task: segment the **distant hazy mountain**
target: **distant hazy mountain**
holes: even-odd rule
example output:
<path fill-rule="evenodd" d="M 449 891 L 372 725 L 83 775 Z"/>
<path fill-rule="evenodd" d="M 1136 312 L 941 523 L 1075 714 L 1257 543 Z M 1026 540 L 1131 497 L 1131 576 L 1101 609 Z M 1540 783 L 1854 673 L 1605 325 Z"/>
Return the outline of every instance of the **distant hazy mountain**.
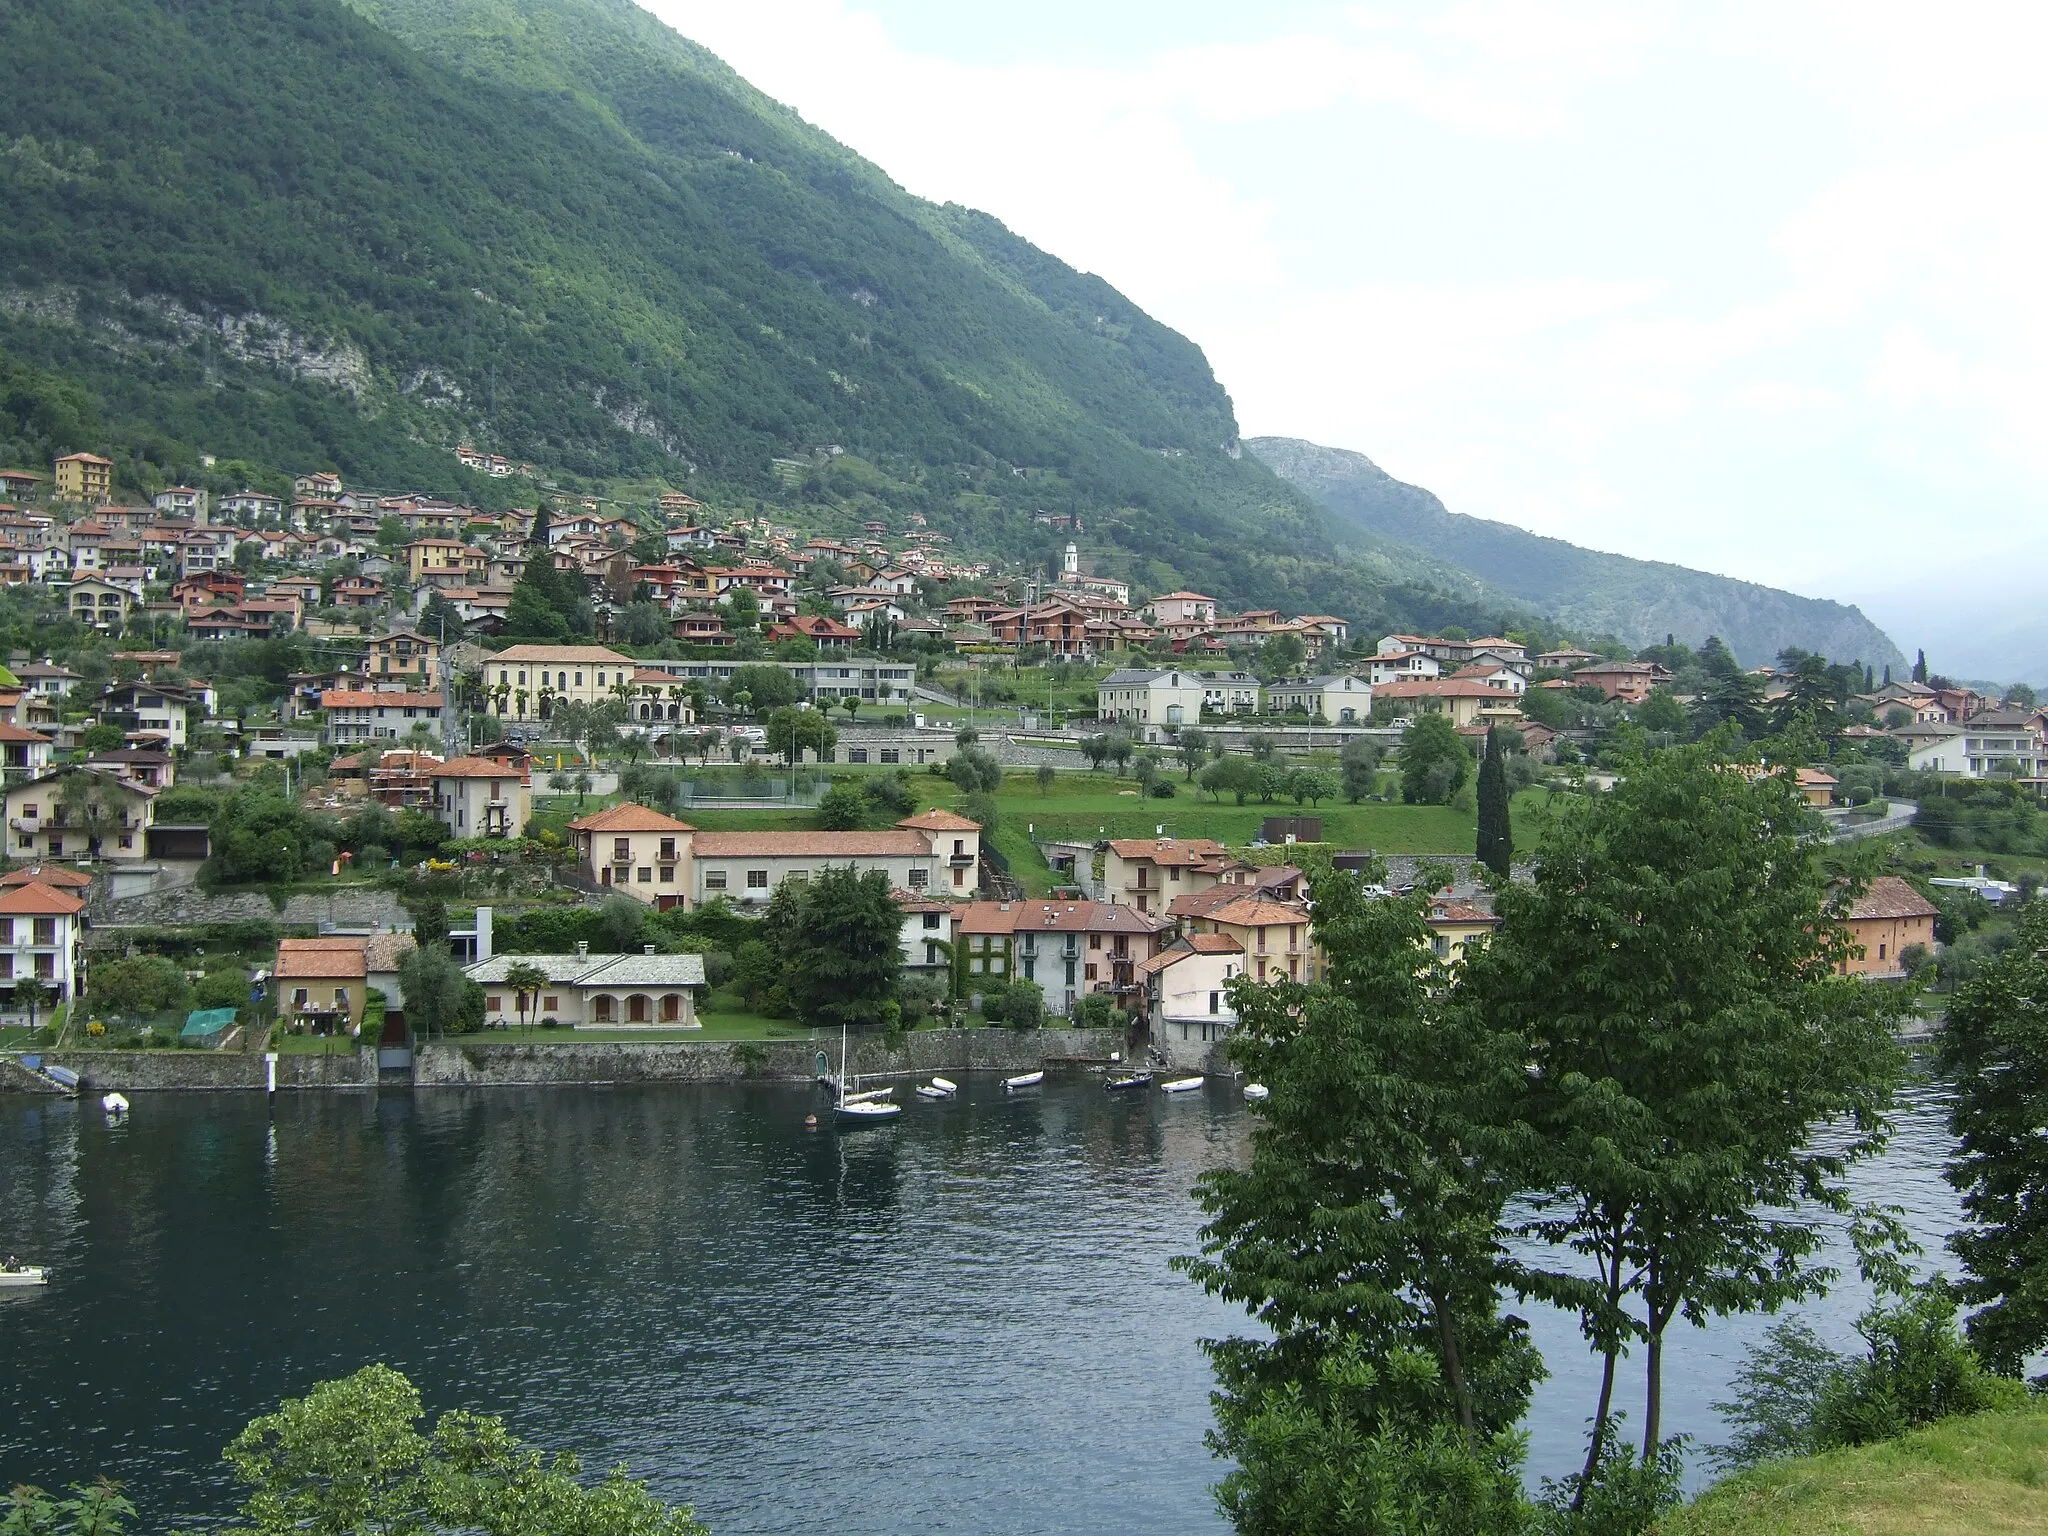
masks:
<path fill-rule="evenodd" d="M 1244 447 L 1280 475 L 1356 527 L 1407 544 L 1468 571 L 1491 587 L 1587 634 L 1609 634 L 1636 645 L 1660 643 L 1668 633 L 1691 645 L 1718 634 L 1745 664 L 1765 662 L 1790 645 L 1835 658 L 1903 668 L 1905 659 L 1892 639 L 1855 607 L 1667 564 L 1594 551 L 1508 525 L 1451 512 L 1428 490 L 1393 479 L 1362 454 L 1289 438 L 1248 438 Z"/>

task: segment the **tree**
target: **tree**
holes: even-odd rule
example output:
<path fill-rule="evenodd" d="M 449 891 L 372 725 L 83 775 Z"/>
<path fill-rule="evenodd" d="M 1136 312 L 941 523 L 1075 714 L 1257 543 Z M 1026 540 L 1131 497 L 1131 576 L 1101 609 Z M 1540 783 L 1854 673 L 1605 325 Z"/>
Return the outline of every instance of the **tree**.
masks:
<path fill-rule="evenodd" d="M 1269 734 L 1261 732 L 1249 735 L 1246 744 L 1250 756 L 1254 762 L 1264 763 L 1276 760 L 1279 751 L 1277 739 Z"/>
<path fill-rule="evenodd" d="M 1460 1005 L 1452 972 L 1430 954 L 1427 895 L 1373 901 L 1349 875 L 1329 870 L 1312 877 L 1315 935 L 1330 959 L 1326 979 L 1310 985 L 1229 984 L 1239 1022 L 1228 1047 L 1234 1064 L 1271 1091 L 1258 1111 L 1248 1163 L 1204 1175 L 1197 1194 L 1208 1218 L 1201 1257 L 1176 1261 L 1210 1292 L 1247 1308 L 1269 1335 L 1206 1343 L 1217 1377 L 1215 1450 L 1237 1462 L 1218 1498 L 1241 1532 L 1490 1532 L 1522 1529 L 1516 1425 L 1541 1366 L 1519 1320 L 1501 1315 L 1501 1296 L 1514 1277 L 1501 1242 L 1502 1210 L 1524 1180 L 1533 1147 L 1514 1110 L 1525 1091 L 1520 1040 Z"/>
<path fill-rule="evenodd" d="M 1911 672 L 1911 681 L 1922 684 L 1926 684 L 1928 680 L 1928 668 L 1924 648 L 1917 651 L 1916 659 Z"/>
<path fill-rule="evenodd" d="M 30 1030 L 35 1028 L 39 1010 L 52 1000 L 52 989 L 35 975 L 27 974 L 16 979 L 13 986 L 13 1003 L 26 1012 Z"/>
<path fill-rule="evenodd" d="M 450 927 L 446 903 L 437 896 L 420 896 L 407 901 L 405 905 L 414 922 L 414 940 L 417 945 L 443 945 L 447 944 Z"/>
<path fill-rule="evenodd" d="M 965 793 L 993 794 L 1000 789 L 1003 775 L 1001 765 L 993 755 L 977 747 L 970 747 L 956 753 L 946 766 L 946 777 Z"/>
<path fill-rule="evenodd" d="M 981 828 L 984 834 L 993 833 L 999 821 L 999 807 L 994 795 L 984 791 L 978 791 L 965 797 L 960 812 L 968 819 L 975 821 Z"/>
<path fill-rule="evenodd" d="M 119 750 L 125 742 L 126 734 L 118 725 L 94 724 L 86 727 L 82 734 L 82 744 L 88 757 L 96 757 L 105 753 Z"/>
<path fill-rule="evenodd" d="M 1479 772 L 1477 802 L 1478 820 L 1476 850 L 1477 859 L 1500 881 L 1510 878 L 1513 853 L 1512 831 L 1509 812 L 1510 797 L 1505 764 L 1506 752 L 1494 731 L 1489 731 Z"/>
<path fill-rule="evenodd" d="M 1901 1058 L 1890 1031 L 1905 999 L 1838 973 L 1849 946 L 1839 919 L 1856 886 L 1833 884 L 1790 772 L 1755 774 L 1725 730 L 1704 742 L 1626 759 L 1613 792 L 1570 799 L 1557 813 L 1537 854 L 1534 884 L 1504 884 L 1495 898 L 1502 924 L 1487 947 L 1466 957 L 1463 983 L 1497 1032 L 1524 1038 L 1532 1086 L 1527 1114 L 1545 1152 L 1529 1234 L 1572 1248 L 1595 1273 L 1534 1271 L 1523 1282 L 1531 1293 L 1579 1310 L 1582 1329 L 1604 1359 L 1581 1495 L 1606 1459 L 1617 1358 L 1631 1339 L 1646 1345 L 1642 1463 L 1662 1456 L 1662 1346 L 1669 1323 L 1776 1306 L 1824 1290 L 1832 1273 L 1809 1262 L 1823 1235 L 1802 1210 L 1854 1211 L 1840 1178 L 1848 1165 L 1877 1151 Z M 1848 1132 L 1817 1148 L 1813 1130 L 1836 1118 Z"/>
<path fill-rule="evenodd" d="M 1099 771 L 1111 752 L 1110 737 L 1104 733 L 1095 733 L 1084 740 L 1081 746 L 1082 753 L 1088 760 L 1092 769 Z"/>
<path fill-rule="evenodd" d="M 1348 803 L 1355 804 L 1377 789 L 1379 752 L 1374 743 L 1362 737 L 1353 737 L 1345 742 L 1340 757 L 1341 792 Z"/>
<path fill-rule="evenodd" d="M 839 707 L 845 711 L 850 722 L 855 719 L 862 703 L 861 698 L 856 694 L 849 693 L 841 697 L 839 701 Z"/>
<path fill-rule="evenodd" d="M 1260 648 L 1258 665 L 1260 673 L 1268 679 L 1274 679 L 1295 676 L 1306 662 L 1306 645 L 1299 634 L 1283 634 L 1270 637 Z"/>
<path fill-rule="evenodd" d="M 1187 781 L 1191 782 L 1209 759 L 1210 745 L 1205 732 L 1198 726 L 1182 727 L 1177 739 L 1175 750 L 1185 770 Z"/>
<path fill-rule="evenodd" d="M 834 783 L 821 800 L 817 810 L 817 824 L 821 830 L 844 831 L 858 830 L 866 824 L 868 801 L 858 785 L 850 780 L 841 780 Z"/>
<path fill-rule="evenodd" d="M 1946 1177 L 1960 1192 L 1968 1225 L 1948 1240 L 1966 1270 L 1957 1294 L 1979 1308 L 1968 1320 L 1969 1335 L 1993 1369 L 2011 1375 L 2048 1341 L 2048 1290 L 2043 1290 L 2043 1253 L 2048 1251 L 2048 1204 L 2040 1195 L 2048 1185 L 2048 904 L 2033 902 L 2020 911 L 2018 941 L 1956 989 L 1940 1039 L 1940 1069 L 1955 1084 L 1949 1124 L 1959 1143 Z"/>
<path fill-rule="evenodd" d="M 1118 731 L 1109 734 L 1107 755 L 1120 774 L 1133 755 L 1134 745 L 1128 734 Z"/>
<path fill-rule="evenodd" d="M 759 629 L 760 604 L 758 595 L 749 587 L 738 586 L 730 589 L 725 599 L 728 609 L 728 625 L 735 635 L 747 634 Z"/>
<path fill-rule="evenodd" d="M 12 1489 L 5 1509 L 0 1511 L 0 1536 L 120 1536 L 137 1513 L 133 1504 L 120 1494 L 120 1485 L 103 1478 L 94 1483 L 72 1485 L 72 1499 L 55 1499 L 34 1485 L 20 1484 Z"/>
<path fill-rule="evenodd" d="M 236 1528 L 255 1536 L 381 1531 L 433 1536 L 464 1531 L 496 1536 L 709 1536 L 687 1508 L 663 1505 L 618 1467 L 593 1487 L 582 1484 L 580 1461 L 566 1452 L 547 1458 L 520 1443 L 498 1418 L 456 1410 L 443 1415 L 429 1436 L 419 1433 L 420 1395 L 403 1374 L 374 1364 L 346 1378 L 319 1383 L 302 1399 L 286 1399 L 276 1412 L 254 1420 L 228 1445 L 224 1457 L 250 1491 Z"/>
<path fill-rule="evenodd" d="M 1286 791 L 1298 806 L 1305 800 L 1317 806 L 1322 798 L 1334 798 L 1338 791 L 1338 783 L 1332 776 L 1322 770 L 1298 767 L 1286 776 Z"/>
<path fill-rule="evenodd" d="M 807 750 L 815 753 L 819 761 L 829 761 L 836 747 L 837 733 L 821 711 L 784 706 L 772 712 L 764 723 L 769 747 L 794 767 L 800 753 Z"/>
<path fill-rule="evenodd" d="M 502 983 L 513 993 L 516 1013 L 522 1028 L 526 1025 L 530 1003 L 537 1002 L 540 991 L 548 985 L 549 977 L 543 969 L 527 961 L 518 961 L 509 966 Z"/>
<path fill-rule="evenodd" d="M 57 802 L 64 815 L 85 831 L 90 858 L 100 858 L 103 840 L 109 828 L 126 817 L 125 791 L 100 771 L 78 768 L 63 774 L 58 783 Z"/>
<path fill-rule="evenodd" d="M 399 985 L 405 1000 L 406 1022 L 414 1034 L 420 1038 L 465 1033 L 482 1022 L 483 997 L 444 947 L 417 945 L 400 956 L 398 967 Z"/>
<path fill-rule="evenodd" d="M 1688 717 L 1684 707 L 1669 688 L 1659 687 L 1652 690 L 1635 712 L 1635 721 L 1647 731 L 1674 734 L 1686 729 Z"/>
<path fill-rule="evenodd" d="M 1758 678 L 1740 670 L 1721 677 L 1698 697 L 1693 707 L 1695 731 L 1704 734 L 1723 724 L 1733 724 L 1750 740 L 1761 736 L 1766 729 L 1762 683 Z"/>
<path fill-rule="evenodd" d="M 1037 768 L 1035 778 L 1041 796 L 1048 795 L 1056 779 L 1056 771 L 1050 763 L 1042 763 Z"/>
<path fill-rule="evenodd" d="M 1203 770 L 1199 780 L 1199 786 L 1219 801 L 1224 793 L 1233 794 L 1236 804 L 1243 806 L 1248 794 L 1258 791 L 1262 781 L 1260 766 L 1241 756 L 1227 755 L 1216 760 Z"/>
<path fill-rule="evenodd" d="M 108 1013 L 127 1015 L 163 1013 L 183 1006 L 189 989 L 182 969 L 171 961 L 155 955 L 139 955 L 98 962 L 92 968 L 90 979 L 94 1005 Z"/>
<path fill-rule="evenodd" d="M 993 1004 L 985 1003 L 984 1015 L 992 1020 L 999 1020 L 1020 1031 L 1039 1028 L 1044 1021 L 1044 988 L 1033 980 L 1018 978 L 1009 982 Z"/>
<path fill-rule="evenodd" d="M 592 775 L 587 771 L 580 770 L 575 774 L 572 784 L 577 797 L 578 809 L 582 806 L 585 798 L 591 791 L 593 787 Z"/>
<path fill-rule="evenodd" d="M 1399 759 L 1404 802 L 1445 804 L 1465 782 L 1471 770 L 1471 755 L 1464 741 L 1458 736 L 1447 715 L 1423 714 L 1403 733 Z M 1431 769 L 1440 767 L 1446 770 L 1432 777 Z"/>
<path fill-rule="evenodd" d="M 790 991 L 802 1018 L 815 1027 L 870 1029 L 890 1026 L 901 1016 L 894 999 L 902 961 L 902 914 L 892 897 L 889 875 L 880 869 L 862 873 L 850 866 L 820 868 L 801 895 L 792 940 L 780 949 Z"/>
<path fill-rule="evenodd" d="M 802 696 L 802 689 L 791 672 L 782 667 L 763 664 L 737 666 L 721 688 L 722 697 L 737 708 L 750 708 L 763 714 L 796 704 Z"/>

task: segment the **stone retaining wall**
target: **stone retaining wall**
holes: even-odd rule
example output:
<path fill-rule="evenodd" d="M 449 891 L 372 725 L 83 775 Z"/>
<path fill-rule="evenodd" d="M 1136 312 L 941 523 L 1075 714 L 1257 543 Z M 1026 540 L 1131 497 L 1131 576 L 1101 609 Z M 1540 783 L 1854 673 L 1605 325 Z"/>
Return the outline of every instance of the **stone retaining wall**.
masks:
<path fill-rule="evenodd" d="M 500 1043 L 436 1041 L 416 1053 L 414 1075 L 417 1086 L 524 1086 L 662 1081 L 809 1080 L 817 1074 L 817 1052 L 825 1052 L 829 1071 L 838 1071 L 838 1040 L 821 1037 L 814 1041 L 636 1043 L 563 1041 Z M 1061 1057 L 1100 1060 L 1123 1047 L 1122 1031 L 1053 1029 L 1025 1032 L 994 1029 L 913 1031 L 893 1050 L 876 1037 L 854 1044 L 852 1071 L 863 1077 L 944 1073 L 1031 1071 Z"/>
<path fill-rule="evenodd" d="M 379 887 L 351 885 L 328 893 L 297 893 L 288 898 L 282 909 L 260 891 L 250 890 L 209 894 L 188 886 L 107 901 L 94 907 L 93 920 L 95 928 L 202 924 L 253 920 L 314 931 L 324 922 L 339 927 L 411 928 L 411 920 L 393 891 Z"/>
<path fill-rule="evenodd" d="M 266 1084 L 265 1061 L 260 1053 L 167 1050 L 163 1051 L 41 1051 L 44 1064 L 63 1066 L 79 1073 L 84 1089 L 91 1092 L 210 1091 L 263 1090 Z M 375 1087 L 378 1076 L 373 1052 L 353 1051 L 331 1055 L 281 1054 L 277 1069 L 279 1090 L 352 1089 Z M 16 1086 L 10 1079 L 0 1079 L 0 1091 Z"/>

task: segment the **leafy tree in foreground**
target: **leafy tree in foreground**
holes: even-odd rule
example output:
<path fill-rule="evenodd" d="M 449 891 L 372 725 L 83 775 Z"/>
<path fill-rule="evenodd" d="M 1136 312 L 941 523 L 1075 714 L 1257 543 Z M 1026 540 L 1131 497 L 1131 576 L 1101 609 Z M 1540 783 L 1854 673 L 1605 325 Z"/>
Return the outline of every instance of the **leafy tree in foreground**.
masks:
<path fill-rule="evenodd" d="M 1478 818 L 1476 852 L 1477 860 L 1499 879 L 1504 880 L 1510 876 L 1513 852 L 1509 805 L 1510 796 L 1505 767 L 1506 750 L 1494 731 L 1489 731 L 1479 773 L 1477 800 Z"/>
<path fill-rule="evenodd" d="M 1525 1093 L 1522 1043 L 1459 1003 L 1451 973 L 1430 954 L 1425 898 L 1368 900 L 1350 876 L 1327 870 L 1313 879 L 1316 936 L 1330 957 L 1327 980 L 1309 986 L 1230 984 L 1240 1023 L 1230 1045 L 1234 1062 L 1269 1088 L 1247 1166 L 1209 1172 L 1197 1190 L 1209 1220 L 1202 1257 L 1177 1262 L 1210 1291 L 1248 1308 L 1272 1334 L 1206 1344 L 1220 1382 L 1212 1447 L 1238 1463 L 1217 1494 L 1241 1532 L 1501 1532 L 1521 1527 L 1520 1440 L 1514 1431 L 1541 1367 L 1519 1320 L 1501 1316 L 1499 1302 L 1510 1273 L 1501 1241 L 1501 1211 L 1525 1178 L 1531 1153 L 1513 1110 Z"/>
<path fill-rule="evenodd" d="M 482 1022 L 483 996 L 444 947 L 436 945 L 417 946 L 400 956 L 398 967 L 399 985 L 404 997 L 407 1024 L 419 1038 L 470 1031 Z"/>
<path fill-rule="evenodd" d="M 1946 1176 L 1960 1192 L 1969 1225 L 1949 1238 L 1950 1246 L 1966 1268 L 1957 1294 L 1981 1308 L 1968 1319 L 1969 1335 L 1992 1369 L 2016 1375 L 2025 1359 L 2048 1343 L 2048 1137 L 2048 947 L 2048 907 L 2037 900 L 2021 910 L 2018 941 L 1956 990 L 1940 1040 L 1940 1067 L 1955 1085 L 1949 1124 L 1959 1144 Z"/>
<path fill-rule="evenodd" d="M 491 1536 L 704 1536 L 705 1529 L 686 1508 L 666 1506 L 618 1467 L 593 1486 L 580 1481 L 581 1463 L 567 1452 L 548 1457 L 521 1444 L 497 1417 L 450 1411 L 424 1436 L 420 1396 L 404 1375 L 375 1364 L 341 1380 L 324 1382 L 248 1425 L 226 1449 L 225 1458 L 250 1490 L 237 1527 L 253 1536 L 297 1536 L 379 1531 L 416 1533 L 479 1532 Z"/>
<path fill-rule="evenodd" d="M 0 1536 L 120 1536 L 137 1511 L 121 1493 L 119 1484 L 102 1479 L 91 1485 L 74 1485 L 70 1499 L 55 1499 L 37 1486 L 15 1485 L 0 1512 Z"/>
<path fill-rule="evenodd" d="M 1605 1358 L 1582 1493 L 1607 1451 L 1617 1359 L 1632 1340 L 1645 1344 L 1642 1462 L 1661 1454 L 1663 1343 L 1670 1323 L 1776 1307 L 1823 1290 L 1834 1275 L 1811 1261 L 1825 1237 L 1810 1211 L 1853 1212 L 1841 1175 L 1851 1163 L 1880 1151 L 1901 1058 L 1890 1028 L 1907 998 L 1837 973 L 1850 945 L 1837 916 L 1855 887 L 1831 885 L 1790 772 L 1767 774 L 1729 757 L 1725 732 L 1708 741 L 1629 760 L 1613 793 L 1570 800 L 1540 847 L 1535 884 L 1504 886 L 1496 902 L 1503 925 L 1464 976 L 1497 1030 L 1526 1037 L 1532 1085 L 1529 1112 L 1545 1151 L 1529 1233 L 1577 1252 L 1597 1272 L 1531 1272 L 1524 1288 L 1580 1312 L 1582 1330 Z M 1816 1146 L 1814 1128 L 1833 1119 L 1846 1131 Z"/>

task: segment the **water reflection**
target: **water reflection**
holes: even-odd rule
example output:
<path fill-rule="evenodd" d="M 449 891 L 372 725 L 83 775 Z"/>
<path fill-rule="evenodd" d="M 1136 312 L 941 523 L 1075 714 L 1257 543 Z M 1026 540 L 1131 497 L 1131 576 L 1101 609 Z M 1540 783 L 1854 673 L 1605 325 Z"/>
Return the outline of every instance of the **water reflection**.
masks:
<path fill-rule="evenodd" d="M 1204 1168 L 1240 1156 L 1249 1121 L 1235 1095 L 1111 1095 L 1079 1082 L 1012 1096 L 973 1081 L 959 1100 L 911 1104 L 897 1123 L 845 1133 L 803 1128 L 815 1092 L 785 1085 L 280 1097 L 271 1116 L 260 1096 L 139 1096 L 129 1124 L 113 1129 L 65 1104 L 0 1099 L 0 1244 L 51 1261 L 58 1283 L 0 1312 L 0 1477 L 54 1484 L 104 1470 L 131 1481 L 154 1525 L 224 1511 L 234 1499 L 216 1458 L 229 1434 L 281 1396 L 379 1359 L 411 1374 L 432 1404 L 505 1412 L 522 1432 L 604 1466 L 621 1459 L 699 1509 L 722 1535 L 808 1526 L 827 1505 L 840 1531 L 1222 1531 L 1206 1491 L 1218 1471 L 1203 1446 L 1211 1381 L 1196 1341 L 1244 1325 L 1167 1268 L 1197 1243 L 1190 1187 Z M 1552 1369 L 1532 1424 L 1539 1465 L 1568 1464 L 1590 1391 L 1590 1367 L 1568 1318 L 1538 1322 Z M 1878 1183 L 1938 1239 L 1955 1209 L 1936 1167 L 1942 1143 L 1934 1101 L 1923 1099 Z M 1750 1327 L 1674 1341 L 1668 1415 L 1677 1430 L 1716 1436 L 1708 1408 Z M 1824 1331 L 1841 1338 L 1858 1304 L 1852 1294 L 1825 1309 Z"/>

